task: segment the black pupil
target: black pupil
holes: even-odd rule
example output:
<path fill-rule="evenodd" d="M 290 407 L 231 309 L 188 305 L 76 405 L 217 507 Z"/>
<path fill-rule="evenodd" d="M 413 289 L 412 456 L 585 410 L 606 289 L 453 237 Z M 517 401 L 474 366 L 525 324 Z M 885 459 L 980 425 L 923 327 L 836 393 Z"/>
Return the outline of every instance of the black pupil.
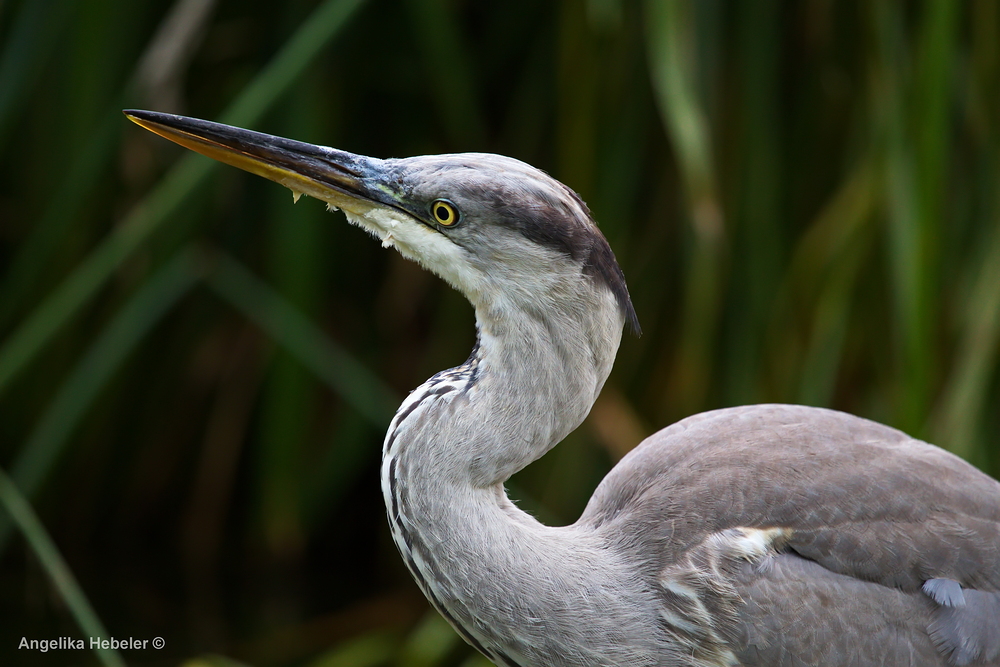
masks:
<path fill-rule="evenodd" d="M 437 218 L 443 222 L 448 221 L 450 217 L 450 213 L 447 207 L 443 204 L 439 204 L 435 207 Z"/>

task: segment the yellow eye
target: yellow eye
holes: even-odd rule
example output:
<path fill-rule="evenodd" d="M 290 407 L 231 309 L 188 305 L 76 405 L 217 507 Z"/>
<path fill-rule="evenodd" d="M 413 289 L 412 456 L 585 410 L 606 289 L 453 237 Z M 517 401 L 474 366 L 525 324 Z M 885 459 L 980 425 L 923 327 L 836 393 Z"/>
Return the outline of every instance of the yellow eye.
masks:
<path fill-rule="evenodd" d="M 459 220 L 459 213 L 453 204 L 446 200 L 440 199 L 434 201 L 431 206 L 431 210 L 432 216 L 435 222 L 443 226 L 454 226 Z"/>

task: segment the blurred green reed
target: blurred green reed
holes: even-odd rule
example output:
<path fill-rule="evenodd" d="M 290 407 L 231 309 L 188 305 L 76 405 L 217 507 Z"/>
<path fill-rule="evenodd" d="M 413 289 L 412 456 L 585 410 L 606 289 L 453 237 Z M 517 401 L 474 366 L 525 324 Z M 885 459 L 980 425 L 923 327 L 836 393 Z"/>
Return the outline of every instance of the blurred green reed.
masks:
<path fill-rule="evenodd" d="M 549 523 L 572 522 L 609 466 L 645 434 L 693 412 L 739 403 L 782 401 L 834 407 L 889 423 L 949 448 L 994 475 L 1000 474 L 1000 379 L 1000 11 L 992 0 L 865 3 L 572 0 L 475 4 L 464 0 L 296 0 L 286 3 L 222 0 L 12 0 L 0 4 L 0 466 L 11 473 L 0 478 L 0 610 L 0 663 L 65 664 L 66 655 L 16 652 L 19 639 L 96 634 L 167 639 L 163 652 L 123 651 L 120 656 L 73 654 L 74 664 L 377 666 L 484 665 L 421 599 L 401 565 L 385 529 L 376 472 L 382 435 L 398 399 L 436 370 L 462 362 L 474 340 L 472 312 L 459 295 L 307 199 L 294 206 L 287 190 L 185 153 L 130 125 L 119 110 L 130 106 L 180 112 L 382 157 L 478 149 L 509 154 L 548 170 L 586 198 L 626 270 L 643 337 L 626 337 L 615 372 L 590 419 L 558 449 L 510 481 L 519 503 Z"/>

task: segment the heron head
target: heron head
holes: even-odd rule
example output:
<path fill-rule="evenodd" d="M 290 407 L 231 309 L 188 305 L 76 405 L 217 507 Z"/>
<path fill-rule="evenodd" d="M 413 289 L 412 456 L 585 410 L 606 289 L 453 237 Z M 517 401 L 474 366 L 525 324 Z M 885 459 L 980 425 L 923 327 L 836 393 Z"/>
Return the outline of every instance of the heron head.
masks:
<path fill-rule="evenodd" d="M 492 154 L 472 153 L 421 156 L 399 159 L 379 159 L 187 117 L 131 109 L 124 113 L 137 124 L 181 145 L 290 187 L 296 197 L 306 193 L 344 211 L 349 221 L 365 229 L 408 258 L 434 272 L 465 294 L 479 311 L 496 313 L 511 310 L 589 309 L 586 293 L 613 302 L 620 318 L 638 332 L 638 324 L 621 269 L 583 201 L 569 188 L 541 171 L 515 159 Z"/>

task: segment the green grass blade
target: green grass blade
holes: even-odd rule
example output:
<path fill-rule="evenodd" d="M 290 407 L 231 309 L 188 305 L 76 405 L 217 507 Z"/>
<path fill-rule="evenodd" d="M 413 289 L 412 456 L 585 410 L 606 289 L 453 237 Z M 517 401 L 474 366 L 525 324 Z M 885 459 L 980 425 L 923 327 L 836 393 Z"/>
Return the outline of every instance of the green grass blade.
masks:
<path fill-rule="evenodd" d="M 925 256 L 919 229 L 921 217 L 913 155 L 907 133 L 910 124 L 905 101 L 905 83 L 902 78 L 906 49 L 899 6 L 886 3 L 875 3 L 871 5 L 874 16 L 877 53 L 875 72 L 876 79 L 871 86 L 877 114 L 875 118 L 876 132 L 882 139 L 885 159 L 887 203 L 889 264 L 893 306 L 895 349 L 895 363 L 898 368 L 894 399 L 896 404 L 895 425 L 909 432 L 915 432 L 920 417 L 917 412 L 918 396 L 925 392 L 927 377 L 925 372 L 926 360 L 921 356 L 926 332 L 921 316 L 920 287 Z"/>
<path fill-rule="evenodd" d="M 327 0 L 310 15 L 263 71 L 241 92 L 237 100 L 220 116 L 220 122 L 247 127 L 258 119 L 286 92 L 294 85 L 309 64 L 313 62 L 323 48 L 343 27 L 364 0 Z"/>
<path fill-rule="evenodd" d="M 955 4 L 945 0 L 925 4 L 919 52 L 912 84 L 904 76 L 912 51 L 905 37 L 905 13 L 900 5 L 873 3 L 879 55 L 876 70 L 881 79 L 873 88 L 881 112 L 880 131 L 885 137 L 889 214 L 889 235 L 897 334 L 899 342 L 896 425 L 919 437 L 924 429 L 936 373 L 934 349 L 934 314 L 940 303 L 938 283 L 942 206 L 945 191 L 951 98 L 953 47 L 957 24 Z"/>
<path fill-rule="evenodd" d="M 918 102 L 914 107 L 917 119 L 915 128 L 922 216 L 921 227 L 929 253 L 935 253 L 940 233 L 939 226 L 943 211 L 942 206 L 948 182 L 947 175 L 953 95 L 949 92 L 955 85 L 953 68 L 956 54 L 955 43 L 958 33 L 960 4 L 949 0 L 930 0 L 924 4 L 920 39 L 919 70 L 916 77 L 917 88 L 915 92 Z M 933 274 L 927 278 L 928 284 L 934 278 Z"/>
<path fill-rule="evenodd" d="M 983 258 L 976 281 L 965 305 L 963 316 L 963 330 L 958 348 L 958 357 L 951 376 L 947 382 L 935 426 L 938 442 L 963 458 L 971 459 L 984 449 L 976 446 L 982 412 L 987 402 L 990 382 L 997 372 L 996 364 L 1000 342 L 1000 225 L 996 225 L 989 251 Z M 981 466 L 985 461 L 974 461 Z"/>
<path fill-rule="evenodd" d="M 723 244 L 725 231 L 722 208 L 718 198 L 708 119 L 696 94 L 693 46 L 689 41 L 694 29 L 693 8 L 690 3 L 649 0 L 645 5 L 647 47 L 654 93 L 683 180 L 694 240 L 686 272 L 682 327 L 673 374 L 665 397 L 663 414 L 672 417 L 692 412 L 702 406 L 711 372 L 712 350 L 717 332 L 723 280 L 722 270 Z"/>
<path fill-rule="evenodd" d="M 59 457 L 70 436 L 84 414 L 128 355 L 163 316 L 196 282 L 202 274 L 201 262 L 194 249 L 189 249 L 178 254 L 143 285 L 118 312 L 78 363 L 39 420 L 37 427 L 25 443 L 12 468 L 12 475 L 19 487 L 29 498 L 33 495 Z M 0 553 L 4 548 L 10 525 L 0 519 Z"/>
<path fill-rule="evenodd" d="M 709 211 L 700 211 L 698 206 L 709 206 L 716 201 L 716 187 L 708 119 L 698 98 L 694 81 L 695 75 L 693 48 L 689 38 L 693 28 L 692 8 L 689 2 L 662 2 L 650 0 L 645 5 L 647 47 L 656 102 L 673 146 L 692 210 L 694 223 L 716 226 L 722 221 L 708 219 Z"/>
<path fill-rule="evenodd" d="M 201 157 L 192 155 L 181 160 L 164 178 L 154 191 L 135 207 L 118 228 L 103 242 L 42 302 L 0 348 L 0 393 L 35 358 L 53 336 L 99 289 L 128 256 L 167 220 L 207 176 L 215 164 Z M 222 117 L 224 122 L 248 126 L 258 119 L 298 77 L 326 43 L 342 28 L 346 20 L 362 0 L 328 0 L 310 16 L 271 62 L 242 93 Z"/>
<path fill-rule="evenodd" d="M 725 336 L 727 370 L 724 404 L 756 403 L 767 399 L 762 384 L 761 350 L 766 346 L 766 319 L 780 279 L 780 267 L 784 257 L 780 210 L 782 170 L 781 140 L 785 129 L 779 123 L 779 78 L 781 68 L 779 54 L 781 13 L 777 2 L 761 0 L 738 5 L 740 54 L 739 61 L 740 98 L 743 109 L 738 158 L 740 165 L 738 198 L 733 206 L 730 224 L 734 247 L 741 248 L 733 257 L 732 289 L 740 296 L 732 300 Z"/>
<path fill-rule="evenodd" d="M 444 664 L 444 659 L 462 642 L 455 631 L 437 611 L 431 609 L 426 613 L 421 621 L 410 633 L 400 648 L 396 663 L 400 667 L 431 667 Z"/>
<path fill-rule="evenodd" d="M 339 418 L 337 427 L 330 437 L 325 451 L 304 477 L 303 493 L 303 515 L 308 529 L 315 530 L 336 511 L 352 486 L 369 463 L 377 459 L 379 452 L 371 447 L 373 431 L 381 435 L 386 426 L 385 422 L 373 426 L 362 415 L 348 412 Z"/>
<path fill-rule="evenodd" d="M 809 345 L 800 371 L 800 385 L 797 402 L 807 405 L 822 406 L 831 405 L 843 354 L 844 342 L 848 331 L 853 295 L 861 267 L 868 254 L 871 238 L 870 234 L 850 245 L 849 252 L 844 253 L 832 269 L 815 307 L 812 317 Z"/>
<path fill-rule="evenodd" d="M 494 663 L 478 652 L 475 652 L 468 657 L 465 661 L 463 661 L 459 667 L 492 667 Z"/>
<path fill-rule="evenodd" d="M 956 40 L 958 33 L 958 16 L 960 4 L 947 0 L 931 0 L 923 5 L 919 38 L 913 109 L 916 179 L 917 189 L 914 195 L 920 201 L 917 210 L 921 261 L 917 280 L 918 335 L 912 357 L 907 363 L 918 367 L 907 404 L 918 428 L 925 428 L 935 380 L 939 374 L 935 353 L 935 314 L 942 304 L 940 291 L 941 243 L 947 219 L 943 205 L 948 187 L 948 165 L 952 132 L 953 88 L 955 84 Z"/>
<path fill-rule="evenodd" d="M 11 335 L 0 349 L 0 392 L 34 359 L 56 332 L 100 289 L 116 268 L 172 214 L 208 173 L 211 163 L 195 156 L 188 156 L 167 175 L 154 192 L 129 215 L 125 222 L 94 250 L 32 313 Z"/>
<path fill-rule="evenodd" d="M 377 631 L 353 639 L 339 645 L 307 663 L 304 667 L 376 667 L 387 664 L 397 650 L 399 639 L 395 632 Z"/>
<path fill-rule="evenodd" d="M 213 290 L 249 318 L 335 391 L 350 405 L 375 425 L 385 428 L 400 401 L 393 391 L 362 364 L 328 337 L 312 322 L 269 285 L 255 276 L 240 263 L 228 255 L 220 255 L 217 267 L 208 278 L 208 283 Z"/>
<path fill-rule="evenodd" d="M 556 64 L 557 70 L 555 91 L 557 95 L 554 146 L 556 153 L 557 176 L 579 193 L 587 201 L 593 203 L 597 168 L 597 128 L 600 93 L 598 72 L 600 55 L 583 3 L 564 3 L 559 8 Z"/>
<path fill-rule="evenodd" d="M 414 40 L 422 51 L 426 75 L 433 88 L 431 99 L 436 106 L 443 126 L 457 150 L 472 150 L 482 145 L 485 135 L 483 118 L 476 97 L 475 79 L 470 66 L 470 57 L 461 39 L 462 33 L 452 9 L 452 3 L 446 3 L 441 0 L 409 0 L 408 7 L 414 19 L 412 23 Z"/>
<path fill-rule="evenodd" d="M 273 357 L 260 398 L 260 437 L 255 453 L 260 499 L 259 508 L 265 542 L 272 553 L 286 555 L 299 553 L 304 544 L 303 477 L 308 474 L 306 446 L 315 422 L 319 392 L 316 387 L 317 379 L 287 351 L 282 350 Z M 290 206 L 285 188 L 268 188 L 266 200 L 268 205 L 267 283 L 309 318 L 320 309 L 326 255 L 323 233 L 329 226 L 329 218 L 320 206 Z M 316 86 L 305 85 L 293 92 L 284 108 L 283 132 L 291 136 L 308 136 L 320 125 Z"/>
<path fill-rule="evenodd" d="M 797 243 L 783 280 L 775 295 L 775 306 L 769 330 L 772 372 L 782 375 L 778 400 L 790 400 L 809 405 L 830 406 L 843 352 L 843 343 L 851 321 L 849 317 L 854 302 L 852 293 L 873 241 L 874 212 L 880 201 L 880 173 L 868 158 L 852 169 L 817 215 Z M 807 340 L 804 353 L 797 344 L 795 311 L 805 311 L 805 304 L 809 304 Z"/>
<path fill-rule="evenodd" d="M 66 231 L 78 218 L 80 208 L 102 174 L 110 157 L 114 152 L 120 134 L 121 120 L 116 112 L 113 117 L 104 119 L 81 151 L 72 156 L 65 178 L 45 207 L 44 212 L 26 240 L 20 244 L 0 287 L 0 328 L 6 328 L 38 286 L 40 276 L 52 266 L 51 259 L 59 243 L 65 239 Z"/>
<path fill-rule="evenodd" d="M 70 231 L 78 222 L 81 210 L 94 191 L 100 189 L 101 179 L 107 175 L 117 151 L 122 132 L 129 124 L 123 122 L 118 110 L 135 105 L 136 91 L 149 88 L 147 69 L 150 58 L 162 66 L 162 45 L 168 42 L 176 48 L 177 36 L 168 29 L 174 17 L 168 14 L 161 23 L 159 29 L 146 48 L 133 73 L 121 90 L 87 131 L 80 148 L 67 156 L 68 167 L 57 175 L 62 177 L 59 185 L 47 199 L 43 213 L 25 241 L 20 242 L 0 289 L 0 330 L 6 330 L 13 318 L 33 295 L 46 271 L 50 270 L 52 257 L 61 243 L 65 244 Z M 182 3 L 177 3 L 172 11 L 176 11 Z M 4 88 L 0 74 L 0 91 Z M 44 7 L 44 2 L 34 3 Z"/>
<path fill-rule="evenodd" d="M 0 56 L 0 147 L 2 147 L 17 115 L 19 106 L 30 98 L 31 87 L 41 84 L 43 78 L 39 76 L 48 57 L 60 44 L 58 38 L 68 19 L 74 3 L 68 0 L 36 0 L 22 3 L 18 14 L 5 38 L 5 45 Z"/>
<path fill-rule="evenodd" d="M 181 663 L 179 667 L 252 667 L 246 663 L 229 658 L 225 656 L 217 655 L 206 655 L 193 658 Z"/>
<path fill-rule="evenodd" d="M 106 630 L 51 538 L 31 506 L 5 471 L 0 468 L 0 503 L 23 534 L 82 631 L 88 644 L 90 638 L 107 638 L 111 636 Z M 118 651 L 113 649 L 96 648 L 95 652 L 104 667 L 125 667 L 125 663 Z"/>

